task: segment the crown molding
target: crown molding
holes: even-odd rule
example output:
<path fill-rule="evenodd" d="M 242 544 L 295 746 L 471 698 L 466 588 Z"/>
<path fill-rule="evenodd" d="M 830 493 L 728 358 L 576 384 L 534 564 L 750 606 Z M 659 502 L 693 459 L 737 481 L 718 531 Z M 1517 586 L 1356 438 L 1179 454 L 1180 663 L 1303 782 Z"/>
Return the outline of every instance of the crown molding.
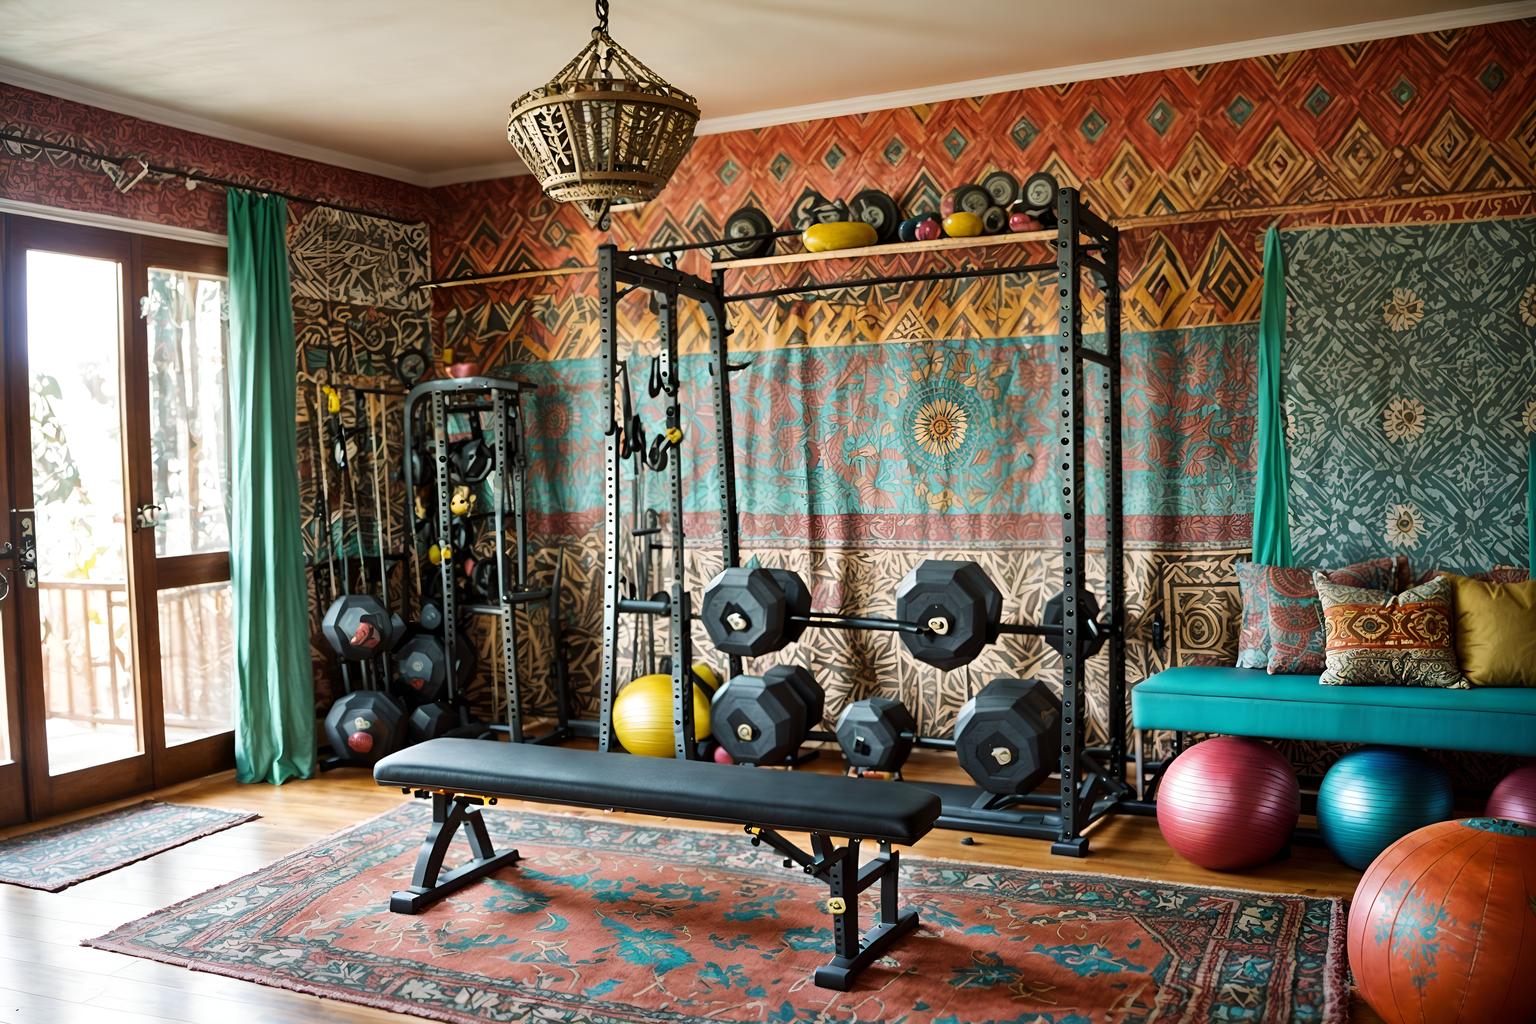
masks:
<path fill-rule="evenodd" d="M 1004 75 L 700 120 L 695 133 L 701 135 L 740 131 L 1027 89 L 1242 59 L 1485 24 L 1536 17 L 1536 0 L 1521 0 L 1490 5 L 1153 54 Z"/>
<path fill-rule="evenodd" d="M 935 85 L 700 120 L 695 134 L 718 134 L 1055 85 L 1184 67 L 1536 17 L 1536 0 L 1515 1 L 1270 37 Z M 189 131 L 428 188 L 528 174 L 527 168 L 516 160 L 427 172 L 402 167 L 351 154 L 246 129 L 150 103 L 135 100 L 0 63 L 0 82 Z"/>
<path fill-rule="evenodd" d="M 183 130 L 325 164 L 425 187 L 427 175 L 423 172 L 244 128 L 151 103 L 125 97 L 0 62 L 0 82 L 71 101 Z"/>

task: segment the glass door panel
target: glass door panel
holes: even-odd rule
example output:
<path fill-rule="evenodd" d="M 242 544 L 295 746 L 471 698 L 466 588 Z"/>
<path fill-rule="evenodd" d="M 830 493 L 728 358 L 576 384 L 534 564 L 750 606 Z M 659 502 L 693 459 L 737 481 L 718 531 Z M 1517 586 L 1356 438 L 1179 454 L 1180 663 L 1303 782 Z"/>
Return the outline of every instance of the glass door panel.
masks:
<path fill-rule="evenodd" d="M 165 741 L 167 747 L 226 733 L 232 729 L 234 677 L 231 587 L 227 581 L 160 590 L 157 594 Z"/>
<path fill-rule="evenodd" d="M 155 552 L 159 558 L 228 551 L 228 494 L 227 307 L 226 284 L 224 278 L 153 267 L 149 268 L 145 316 L 148 325 L 151 464 L 155 499 L 160 504 Z"/>
<path fill-rule="evenodd" d="M 122 266 L 117 261 L 44 250 L 28 250 L 25 255 L 26 303 L 25 339 L 30 422 L 33 506 L 37 532 L 38 594 L 49 775 L 57 775 L 127 758 L 143 751 L 128 584 L 129 517 L 122 438 Z"/>
<path fill-rule="evenodd" d="M 149 265 L 142 311 L 146 329 L 150 499 L 155 510 L 154 547 L 164 745 L 169 748 L 229 733 L 233 726 L 234 667 L 228 555 L 229 537 L 229 408 L 227 382 L 228 320 L 227 279 L 210 272 Z M 184 262 L 206 265 L 209 254 L 180 254 Z"/>

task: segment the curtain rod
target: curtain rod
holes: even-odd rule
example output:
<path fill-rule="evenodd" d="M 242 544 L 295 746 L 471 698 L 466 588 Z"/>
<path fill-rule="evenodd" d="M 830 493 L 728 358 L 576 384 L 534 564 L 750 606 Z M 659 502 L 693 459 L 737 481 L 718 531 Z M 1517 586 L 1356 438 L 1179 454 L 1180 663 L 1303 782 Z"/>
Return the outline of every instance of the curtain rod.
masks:
<path fill-rule="evenodd" d="M 153 164 L 139 156 L 115 156 L 91 151 L 74 145 L 37 139 L 7 132 L 0 132 L 0 142 L 65 153 L 119 167 L 136 162 L 144 168 L 144 173 L 180 178 L 186 181 L 230 189 L 238 189 L 275 196 L 286 200 L 408 225 L 418 224 L 422 222 L 372 210 L 276 189 L 246 184 L 200 172 Z M 21 158 L 19 151 L 15 156 Z"/>

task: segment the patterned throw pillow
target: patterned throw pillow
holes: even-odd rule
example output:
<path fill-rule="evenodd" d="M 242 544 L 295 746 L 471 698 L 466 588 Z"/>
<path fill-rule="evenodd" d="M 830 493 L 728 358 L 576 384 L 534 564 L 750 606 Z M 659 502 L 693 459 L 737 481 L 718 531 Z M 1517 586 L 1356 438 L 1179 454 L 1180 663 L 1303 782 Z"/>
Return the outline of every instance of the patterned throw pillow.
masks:
<path fill-rule="evenodd" d="M 1394 596 L 1388 590 L 1351 587 L 1330 582 L 1322 572 L 1313 578 L 1323 608 L 1326 636 L 1326 667 L 1319 681 L 1323 685 L 1394 685 L 1463 688 L 1468 686 L 1457 663 L 1453 635 L 1452 584 L 1443 576 Z"/>
<path fill-rule="evenodd" d="M 1269 593 L 1267 605 L 1268 617 L 1266 636 L 1268 648 L 1266 667 L 1270 674 L 1319 674 L 1325 667 L 1322 611 L 1313 577 L 1319 572 L 1331 583 L 1394 592 L 1399 578 L 1401 558 L 1390 556 L 1361 562 L 1332 571 L 1270 568 L 1267 577 Z"/>

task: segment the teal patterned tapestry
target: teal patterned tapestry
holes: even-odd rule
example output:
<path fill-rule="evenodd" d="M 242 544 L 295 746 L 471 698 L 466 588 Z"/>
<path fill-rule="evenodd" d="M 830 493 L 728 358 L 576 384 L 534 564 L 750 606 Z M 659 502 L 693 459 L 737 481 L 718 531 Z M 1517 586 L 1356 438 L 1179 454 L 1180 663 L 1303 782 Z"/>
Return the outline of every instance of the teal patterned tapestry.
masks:
<path fill-rule="evenodd" d="M 1284 354 L 1287 426 L 1292 458 L 1291 514 L 1296 558 L 1303 564 L 1342 564 L 1386 552 L 1407 553 L 1415 572 L 1436 568 L 1467 571 L 1527 561 L 1526 457 L 1529 436 L 1536 432 L 1536 220 L 1512 220 L 1409 227 L 1315 229 L 1285 233 L 1290 326 Z"/>
<path fill-rule="evenodd" d="M 957 339 L 791 348 L 751 354 L 752 364 L 732 378 L 739 500 L 746 536 L 769 540 L 836 540 L 839 517 L 874 517 L 886 542 L 926 546 L 956 537 L 988 547 L 1035 546 L 1059 533 L 1062 483 L 1056 448 L 1055 348 L 1048 338 Z M 1229 520 L 1251 514 L 1254 326 L 1219 325 L 1179 331 L 1138 332 L 1124 336 L 1125 500 L 1130 541 L 1226 542 Z M 531 505 L 539 513 L 595 511 L 602 508 L 601 371 L 595 358 L 495 368 L 546 384 L 530 398 Z M 686 486 L 686 509 L 703 515 L 717 509 L 706 357 L 682 358 Z M 1102 517 L 1105 405 L 1101 371 L 1092 370 L 1088 404 L 1087 508 Z M 650 435 L 663 421 L 659 401 L 647 398 L 644 374 L 631 379 L 634 401 Z"/>

